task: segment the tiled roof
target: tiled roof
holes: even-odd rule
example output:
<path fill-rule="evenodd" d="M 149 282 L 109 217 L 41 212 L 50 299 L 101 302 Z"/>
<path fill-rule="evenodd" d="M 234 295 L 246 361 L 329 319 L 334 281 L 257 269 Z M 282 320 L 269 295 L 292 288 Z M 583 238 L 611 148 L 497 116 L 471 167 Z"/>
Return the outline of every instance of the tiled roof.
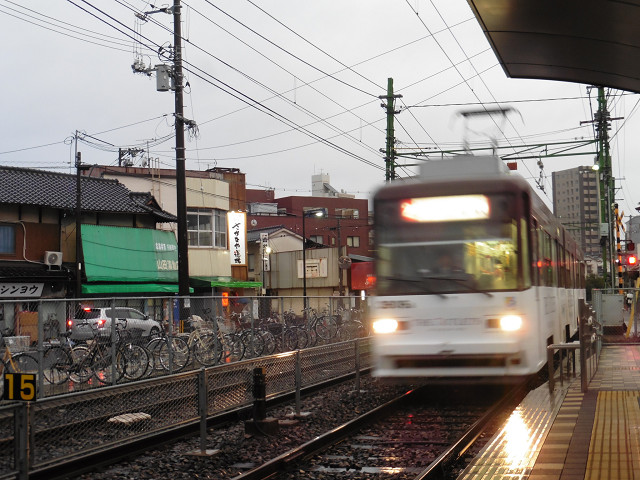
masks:
<path fill-rule="evenodd" d="M 275 232 L 283 229 L 288 230 L 282 225 L 275 225 L 277 226 L 264 227 L 255 229 L 251 229 L 247 231 L 247 242 L 254 242 L 260 240 L 260 233 L 266 233 L 271 234 Z"/>
<path fill-rule="evenodd" d="M 0 204 L 15 204 L 41 206 L 73 211 L 76 207 L 76 175 L 41 170 L 12 167 L 0 166 Z M 81 207 L 84 211 L 138 214 L 148 214 L 156 216 L 159 222 L 177 221 L 175 216 L 158 208 L 158 204 L 149 193 L 133 193 L 122 184 L 115 180 L 81 176 Z"/>

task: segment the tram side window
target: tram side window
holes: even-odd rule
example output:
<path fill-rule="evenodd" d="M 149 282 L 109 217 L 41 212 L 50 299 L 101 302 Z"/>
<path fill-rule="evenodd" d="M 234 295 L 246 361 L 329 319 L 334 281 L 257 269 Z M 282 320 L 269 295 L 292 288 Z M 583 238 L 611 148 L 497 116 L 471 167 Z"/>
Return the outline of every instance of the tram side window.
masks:
<path fill-rule="evenodd" d="M 524 283 L 523 288 L 529 288 L 531 285 L 531 276 L 530 267 L 531 251 L 530 246 L 528 240 L 528 236 L 527 223 L 526 219 L 521 219 L 521 226 L 520 230 L 521 234 L 521 258 L 523 271 L 522 272 L 522 278 Z"/>
<path fill-rule="evenodd" d="M 570 288 L 576 288 L 576 272 L 575 268 L 576 264 L 575 256 L 571 253 L 570 263 L 569 268 L 570 266 Z"/>
<path fill-rule="evenodd" d="M 554 262 L 553 243 L 551 237 L 541 229 L 539 231 L 539 249 L 541 254 L 538 259 L 538 267 L 540 272 L 541 284 L 544 286 L 554 286 L 554 270 L 553 266 Z"/>
<path fill-rule="evenodd" d="M 563 288 L 566 287 L 565 262 L 565 252 L 563 247 L 557 240 L 554 245 L 556 250 L 558 259 L 556 263 L 557 269 L 556 267 L 558 283 L 557 281 L 558 286 Z"/>
<path fill-rule="evenodd" d="M 533 285 L 538 286 L 540 285 L 540 279 L 538 263 L 540 256 L 538 233 L 538 226 L 537 222 L 534 218 L 531 225 L 531 232 L 530 236 L 531 240 L 532 264 L 532 279 Z"/>

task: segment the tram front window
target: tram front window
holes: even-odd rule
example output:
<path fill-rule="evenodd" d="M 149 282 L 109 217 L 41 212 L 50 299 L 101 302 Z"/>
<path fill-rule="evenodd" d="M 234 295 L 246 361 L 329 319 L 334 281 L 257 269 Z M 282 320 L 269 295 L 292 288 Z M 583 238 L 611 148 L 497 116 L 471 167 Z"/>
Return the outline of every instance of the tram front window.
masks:
<path fill-rule="evenodd" d="M 413 232 L 410 239 L 403 233 L 395 233 L 393 229 L 386 231 L 378 246 L 377 271 L 377 289 L 379 295 L 394 294 L 448 293 L 456 292 L 481 291 L 485 292 L 516 289 L 518 284 L 517 239 L 517 227 L 515 223 L 489 224 L 484 222 L 476 224 L 465 223 L 464 225 L 446 224 L 415 227 L 429 230 L 420 241 L 417 232 Z"/>

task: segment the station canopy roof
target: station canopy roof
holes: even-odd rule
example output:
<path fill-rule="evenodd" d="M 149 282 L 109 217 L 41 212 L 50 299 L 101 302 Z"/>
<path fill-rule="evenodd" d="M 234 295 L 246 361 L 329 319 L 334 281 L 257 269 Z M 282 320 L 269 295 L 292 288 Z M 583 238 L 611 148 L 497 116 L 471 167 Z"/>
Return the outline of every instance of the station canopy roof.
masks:
<path fill-rule="evenodd" d="M 640 0 L 468 0 L 477 18 L 504 70 L 509 77 L 566 81 L 606 87 L 640 93 Z"/>

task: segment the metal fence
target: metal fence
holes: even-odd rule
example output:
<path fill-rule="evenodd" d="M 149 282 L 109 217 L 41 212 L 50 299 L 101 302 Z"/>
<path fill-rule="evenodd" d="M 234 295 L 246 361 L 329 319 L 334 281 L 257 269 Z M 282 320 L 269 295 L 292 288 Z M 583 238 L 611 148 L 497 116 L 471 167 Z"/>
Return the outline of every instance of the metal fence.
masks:
<path fill-rule="evenodd" d="M 303 309 L 303 297 L 246 297 L 194 296 L 183 298 L 175 297 L 130 297 L 27 301 L 3 301 L 0 328 L 4 334 L 3 340 L 12 354 L 22 351 L 24 363 L 24 368 L 33 370 L 37 377 L 37 395 L 38 399 L 117 384 L 206 367 L 257 356 L 334 343 L 368 335 L 368 329 L 365 322 L 366 303 L 357 297 L 307 297 L 308 309 Z M 107 365 L 99 365 L 99 373 L 78 366 L 78 357 L 91 356 L 99 347 L 89 341 L 82 349 L 75 348 L 78 342 L 64 335 L 69 325 L 91 321 L 84 309 L 104 309 L 92 316 L 106 316 L 110 318 L 131 317 L 126 330 L 136 333 L 136 349 L 141 350 L 149 346 L 148 341 L 161 329 L 169 340 L 178 336 L 188 344 L 188 365 L 182 365 L 173 348 L 167 349 L 169 356 L 161 362 L 156 353 L 147 351 L 148 363 L 144 371 L 138 368 L 134 374 L 132 366 L 128 366 L 118 345 L 119 333 L 114 329 L 95 332 L 98 340 L 107 344 L 101 348 L 111 358 Z M 202 330 L 220 340 L 207 343 L 206 347 L 215 350 L 203 363 L 195 354 L 196 347 L 205 348 L 195 339 Z M 298 346 L 284 341 L 290 326 L 305 331 L 306 344 Z M 242 354 L 234 355 L 228 351 L 223 351 L 239 332 L 252 332 L 243 336 Z M 331 320 L 336 328 L 316 336 L 318 319 Z M 256 345 L 265 331 L 269 332 L 270 349 L 258 350 Z M 62 356 L 70 365 L 66 370 L 59 368 Z M 90 362 L 92 367 L 97 363 L 84 360 L 83 366 Z M 6 361 L 8 352 L 4 351 Z"/>
<path fill-rule="evenodd" d="M 549 391 L 553 394 L 555 387 L 554 356 L 558 351 L 560 363 L 558 370 L 560 383 L 563 384 L 565 367 L 567 377 L 576 376 L 576 352 L 579 352 L 581 391 L 586 392 L 588 388 L 588 384 L 597 371 L 599 357 L 602 347 L 602 325 L 598 322 L 595 310 L 581 299 L 580 303 L 579 334 L 578 341 L 554 344 L 547 346 L 547 362 L 549 374 Z"/>
<path fill-rule="evenodd" d="M 12 404 L 0 408 L 0 478 L 27 478 L 28 472 L 53 466 L 61 462 L 101 452 L 107 447 L 138 441 L 150 435 L 173 429 L 181 425 L 232 409 L 249 405 L 254 401 L 253 388 L 253 370 L 259 368 L 266 374 L 266 397 L 294 393 L 299 401 L 301 389 L 324 381 L 354 374 L 358 383 L 360 368 L 369 368 L 372 362 L 370 338 L 363 338 L 221 365 L 89 391 L 68 393 L 39 399 L 29 404 Z"/>

